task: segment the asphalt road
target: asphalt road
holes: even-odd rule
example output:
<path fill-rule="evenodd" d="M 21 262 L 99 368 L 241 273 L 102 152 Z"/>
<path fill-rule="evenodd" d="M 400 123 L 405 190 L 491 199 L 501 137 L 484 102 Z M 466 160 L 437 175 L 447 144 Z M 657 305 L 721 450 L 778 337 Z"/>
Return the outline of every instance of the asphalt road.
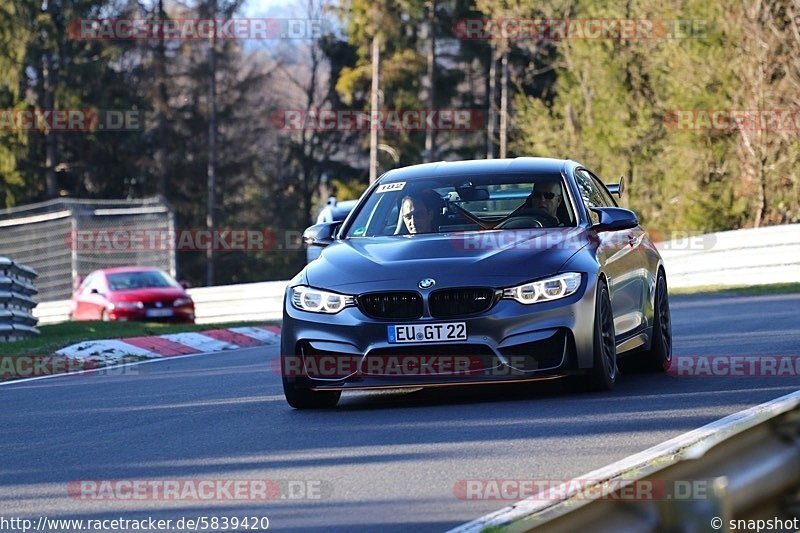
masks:
<path fill-rule="evenodd" d="M 565 479 L 588 472 L 724 416 L 799 389 L 798 378 L 693 378 L 625 373 L 613 393 L 587 394 L 569 393 L 559 384 L 430 391 L 349 393 L 334 411 L 301 412 L 290 409 L 283 399 L 279 376 L 270 368 L 278 347 L 245 350 L 138 366 L 135 374 L 116 376 L 74 376 L 0 387 L 0 517 L 111 519 L 268 516 L 273 530 L 359 529 L 387 531 L 440 531 L 503 507 L 508 502 L 459 500 L 452 487 L 461 479 Z M 800 351 L 800 296 L 672 298 L 677 355 L 797 355 Z M 78 480 L 234 480 L 251 479 L 290 480 L 322 495 L 317 499 L 280 499 L 272 501 L 163 501 L 85 500 L 68 495 L 69 483 Z"/>

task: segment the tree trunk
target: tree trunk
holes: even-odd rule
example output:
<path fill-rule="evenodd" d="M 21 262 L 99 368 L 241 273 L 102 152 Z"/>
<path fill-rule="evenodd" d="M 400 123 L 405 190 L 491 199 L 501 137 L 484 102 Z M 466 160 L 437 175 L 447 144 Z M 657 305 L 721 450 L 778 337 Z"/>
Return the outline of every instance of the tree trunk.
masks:
<path fill-rule="evenodd" d="M 427 98 L 429 113 L 436 109 L 435 96 L 436 37 L 435 34 L 436 0 L 430 0 L 428 8 L 428 19 L 429 45 L 427 53 Z M 437 157 L 436 152 L 436 130 L 431 128 L 426 128 L 425 149 L 425 162 L 435 161 Z"/>
<path fill-rule="evenodd" d="M 157 92 L 155 98 L 155 108 L 157 115 L 157 138 L 162 140 L 157 143 L 154 155 L 155 171 L 157 179 L 157 191 L 161 196 L 167 197 L 167 180 L 166 147 L 163 141 L 167 136 L 166 127 L 166 115 L 168 111 L 168 96 L 166 86 L 166 61 L 165 42 L 163 32 L 159 32 L 159 38 L 156 50 L 156 60 Z M 156 18 L 162 21 L 166 18 L 163 0 L 158 0 Z"/>
<path fill-rule="evenodd" d="M 506 50 L 502 56 L 501 91 L 500 127 L 500 137 L 499 158 L 507 158 L 507 140 L 508 118 L 508 81 L 509 76 L 508 59 L 508 53 Z"/>
<path fill-rule="evenodd" d="M 370 146 L 369 180 L 372 184 L 377 178 L 377 161 L 378 141 L 377 118 L 379 112 L 378 107 L 379 73 L 379 63 L 380 59 L 379 38 L 377 33 L 373 36 L 372 45 L 372 73 L 371 98 Z"/>
<path fill-rule="evenodd" d="M 208 145 L 207 182 L 207 206 L 206 227 L 213 236 L 215 228 L 216 194 L 216 151 L 217 135 L 216 112 L 216 21 L 212 24 L 214 33 L 209 49 L 208 96 Z M 206 285 L 211 287 L 214 283 L 215 274 L 214 270 L 215 252 L 210 245 L 206 251 Z M 211 0 L 211 19 L 216 20 L 217 6 L 216 0 Z"/>
<path fill-rule="evenodd" d="M 494 45 L 490 43 L 490 57 L 489 80 L 487 110 L 488 114 L 487 123 L 486 156 L 488 160 L 494 158 L 494 148 L 495 144 L 494 133 L 496 119 L 495 112 L 496 90 L 496 62 Z"/>
<path fill-rule="evenodd" d="M 44 133 L 45 141 L 45 168 L 46 190 L 48 198 L 55 198 L 59 194 L 55 168 L 57 156 L 57 141 L 56 134 L 50 128 L 46 128 Z M 42 69 L 44 110 L 49 111 L 54 109 L 54 89 L 57 84 L 56 75 L 53 65 L 52 56 L 50 51 L 46 51 L 43 55 L 43 62 Z"/>

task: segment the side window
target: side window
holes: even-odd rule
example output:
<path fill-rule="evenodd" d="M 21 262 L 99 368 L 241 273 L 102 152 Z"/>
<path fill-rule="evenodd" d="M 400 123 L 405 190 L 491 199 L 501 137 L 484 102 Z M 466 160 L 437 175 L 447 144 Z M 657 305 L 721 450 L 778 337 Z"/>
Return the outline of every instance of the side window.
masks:
<path fill-rule="evenodd" d="M 593 185 L 597 190 L 599 194 L 602 198 L 605 206 L 610 207 L 618 207 L 618 204 L 614 200 L 598 177 L 590 173 L 586 173 L 591 176 Z"/>
<path fill-rule="evenodd" d="M 88 294 L 90 290 L 92 284 L 96 278 L 96 274 L 89 274 L 83 281 L 80 288 L 82 294 Z"/>
<path fill-rule="evenodd" d="M 593 180 L 593 177 L 584 170 L 580 169 L 575 171 L 576 182 L 578 186 L 589 219 L 594 224 L 599 222 L 599 216 L 589 208 L 593 207 L 605 207 L 609 206 L 601 191 Z M 612 200 L 611 206 L 614 205 Z M 610 196 L 607 198 L 610 200 Z"/>
<path fill-rule="evenodd" d="M 85 293 L 90 293 L 92 289 L 96 289 L 101 294 L 105 292 L 101 276 L 96 274 L 90 279 L 86 285 Z"/>

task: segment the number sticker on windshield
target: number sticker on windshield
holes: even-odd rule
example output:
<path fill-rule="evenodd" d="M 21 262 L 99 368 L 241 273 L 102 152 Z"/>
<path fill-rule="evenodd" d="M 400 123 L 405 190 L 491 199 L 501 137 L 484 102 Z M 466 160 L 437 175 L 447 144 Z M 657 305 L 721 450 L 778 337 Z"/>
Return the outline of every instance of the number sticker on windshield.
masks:
<path fill-rule="evenodd" d="M 389 183 L 383 184 L 378 187 L 375 192 L 378 193 L 388 192 L 395 191 L 399 191 L 403 189 L 406 183 L 407 182 L 397 182 L 393 183 Z"/>

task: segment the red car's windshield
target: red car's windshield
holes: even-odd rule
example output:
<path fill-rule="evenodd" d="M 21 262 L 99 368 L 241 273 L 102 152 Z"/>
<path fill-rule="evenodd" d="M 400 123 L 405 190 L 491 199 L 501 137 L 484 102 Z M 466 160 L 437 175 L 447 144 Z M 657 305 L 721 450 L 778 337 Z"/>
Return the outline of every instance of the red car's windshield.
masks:
<path fill-rule="evenodd" d="M 178 287 L 180 286 L 166 274 L 160 271 L 137 271 L 131 272 L 108 274 L 107 276 L 109 287 L 112 291 L 119 291 L 132 290 L 146 288 L 155 288 Z"/>

